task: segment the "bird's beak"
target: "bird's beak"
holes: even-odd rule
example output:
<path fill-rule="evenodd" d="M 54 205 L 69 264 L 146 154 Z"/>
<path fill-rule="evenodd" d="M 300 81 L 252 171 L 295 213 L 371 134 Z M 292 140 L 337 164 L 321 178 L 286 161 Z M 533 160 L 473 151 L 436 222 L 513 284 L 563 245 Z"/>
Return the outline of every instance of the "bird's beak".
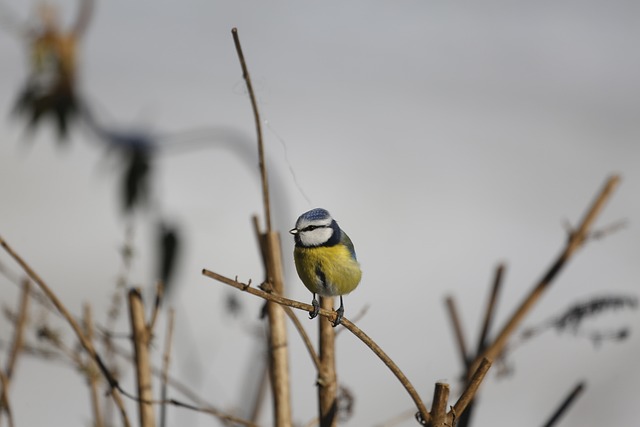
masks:
<path fill-rule="evenodd" d="M 298 229 L 296 228 L 292 228 L 294 229 L 289 230 L 289 233 L 295 235 L 298 233 Z"/>

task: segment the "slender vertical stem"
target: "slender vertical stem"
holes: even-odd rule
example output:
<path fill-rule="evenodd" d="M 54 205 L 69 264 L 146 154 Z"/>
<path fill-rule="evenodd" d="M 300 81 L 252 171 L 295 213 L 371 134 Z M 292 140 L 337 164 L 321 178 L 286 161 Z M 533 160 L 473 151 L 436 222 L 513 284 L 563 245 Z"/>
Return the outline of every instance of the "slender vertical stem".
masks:
<path fill-rule="evenodd" d="M 9 384 L 9 380 L 1 370 L 0 373 L 0 390 L 2 397 L 0 401 L 0 417 L 4 411 L 7 415 L 9 427 L 14 427 L 14 423 L 12 411 L 8 395 Z"/>
<path fill-rule="evenodd" d="M 104 424 L 99 399 L 100 394 L 98 390 L 98 386 L 97 367 L 93 359 L 89 359 L 87 362 L 88 371 L 86 375 L 90 390 L 92 409 L 94 420 L 93 427 L 103 427 Z M 88 303 L 83 306 L 83 318 L 84 328 L 87 339 L 91 342 L 93 342 L 94 336 L 94 328 L 91 307 Z"/>
<path fill-rule="evenodd" d="M 245 80 L 253 111 L 255 122 L 258 143 L 259 165 L 261 176 L 263 200 L 265 215 L 266 228 L 267 232 L 271 232 L 271 218 L 269 192 L 264 152 L 262 131 L 260 118 L 254 91 L 252 85 L 250 75 L 246 63 L 240 42 L 237 28 L 232 28 L 232 34 L 242 70 L 244 80 Z"/>
<path fill-rule="evenodd" d="M 163 356 L 163 360 L 161 380 L 162 384 L 161 389 L 161 399 L 163 402 L 161 407 L 160 422 L 161 427 L 166 427 L 166 405 L 168 385 L 168 375 L 173 337 L 175 311 L 172 307 L 169 312 L 165 342 L 165 346 Z"/>
<path fill-rule="evenodd" d="M 153 400 L 151 381 L 151 374 L 149 348 L 150 336 L 145 320 L 144 308 L 141 295 L 139 289 L 130 289 L 128 296 L 130 317 L 135 358 L 135 362 L 137 382 L 137 391 L 139 411 L 140 427 L 151 427 L 155 426 L 153 405 L 149 402 Z"/>
<path fill-rule="evenodd" d="M 335 330 L 331 322 L 324 318 L 318 318 L 319 332 L 319 349 L 320 367 L 317 380 L 320 427 L 335 427 L 337 424 L 337 391 L 338 387 L 336 370 L 335 365 Z M 333 310 L 334 297 L 320 297 L 320 307 L 330 311 Z"/>

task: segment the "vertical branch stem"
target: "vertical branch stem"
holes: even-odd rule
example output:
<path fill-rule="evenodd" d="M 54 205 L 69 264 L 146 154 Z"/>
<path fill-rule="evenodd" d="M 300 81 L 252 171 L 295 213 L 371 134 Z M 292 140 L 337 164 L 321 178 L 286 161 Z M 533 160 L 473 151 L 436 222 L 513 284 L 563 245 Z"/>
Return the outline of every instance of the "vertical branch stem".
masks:
<path fill-rule="evenodd" d="M 489 332 L 494 316 L 497 298 L 500 292 L 503 281 L 505 265 L 500 263 L 496 269 L 494 280 L 489 300 L 486 308 L 481 331 L 477 345 L 476 355 L 480 353 L 484 350 Z"/>
<path fill-rule="evenodd" d="M 145 322 L 144 308 L 141 295 L 139 289 L 131 289 L 128 294 L 129 300 L 129 308 L 133 342 L 135 357 L 135 363 L 137 379 L 137 384 L 140 425 L 142 427 L 153 427 L 155 424 L 152 401 L 153 397 L 151 383 L 151 372 L 149 356 L 149 346 L 150 338 L 149 331 Z"/>
<path fill-rule="evenodd" d="M 319 332 L 319 349 L 320 367 L 317 380 L 320 427 L 335 427 L 337 424 L 337 392 L 338 386 L 335 365 L 335 330 L 331 322 L 324 318 L 318 318 Z M 333 310 L 334 297 L 320 297 L 320 307 L 329 311 Z"/>
<path fill-rule="evenodd" d="M 232 28 L 232 34 L 242 70 L 244 80 L 245 80 L 253 111 L 255 122 L 258 143 L 259 165 L 261 177 L 263 200 L 265 215 L 266 228 L 267 232 L 271 232 L 271 218 L 269 192 L 264 154 L 263 140 L 261 124 L 257 103 L 246 63 L 239 38 L 237 28 Z"/>

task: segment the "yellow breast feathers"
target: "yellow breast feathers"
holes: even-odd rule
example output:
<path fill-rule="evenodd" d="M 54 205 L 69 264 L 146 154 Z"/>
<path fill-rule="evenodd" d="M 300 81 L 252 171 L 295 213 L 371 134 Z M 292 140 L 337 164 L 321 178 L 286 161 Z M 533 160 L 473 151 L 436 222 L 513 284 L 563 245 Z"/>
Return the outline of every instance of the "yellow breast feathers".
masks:
<path fill-rule="evenodd" d="M 360 281 L 362 274 L 358 262 L 354 259 L 346 246 L 338 244 L 333 246 L 306 247 L 294 247 L 294 258 L 297 271 L 304 284 L 311 292 L 324 296 L 334 296 L 347 294 L 354 290 Z"/>

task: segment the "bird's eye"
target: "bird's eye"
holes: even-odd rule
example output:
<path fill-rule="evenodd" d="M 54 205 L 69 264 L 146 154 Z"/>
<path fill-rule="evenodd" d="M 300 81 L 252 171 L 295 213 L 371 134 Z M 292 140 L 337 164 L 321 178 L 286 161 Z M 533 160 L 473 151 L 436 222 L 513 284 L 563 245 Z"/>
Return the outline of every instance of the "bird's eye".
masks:
<path fill-rule="evenodd" d="M 318 228 L 320 228 L 323 226 L 310 225 L 306 227 L 305 227 L 303 231 L 312 231 Z"/>

